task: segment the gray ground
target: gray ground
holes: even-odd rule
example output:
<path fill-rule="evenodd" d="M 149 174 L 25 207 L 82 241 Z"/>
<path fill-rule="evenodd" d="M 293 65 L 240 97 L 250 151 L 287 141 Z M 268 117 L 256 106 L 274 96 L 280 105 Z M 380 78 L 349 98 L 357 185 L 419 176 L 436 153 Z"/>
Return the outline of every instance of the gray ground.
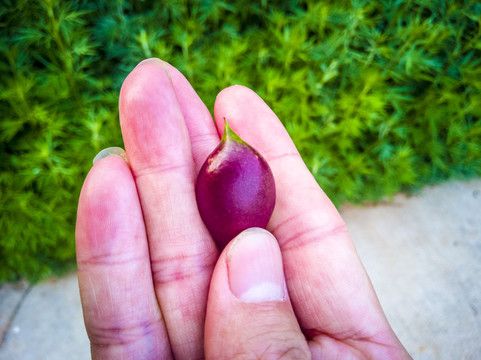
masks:
<path fill-rule="evenodd" d="M 420 194 L 414 197 L 396 196 L 394 200 L 380 205 L 361 207 L 344 207 L 341 211 L 389 320 L 402 342 L 415 359 L 481 359 L 481 178 L 468 182 L 452 182 L 436 187 L 427 188 Z M 31 288 L 24 283 L 0 287 L 0 360 L 34 359 L 63 360 L 89 359 L 89 344 L 83 325 L 76 275 L 72 275 L 59 279 L 53 279 Z"/>

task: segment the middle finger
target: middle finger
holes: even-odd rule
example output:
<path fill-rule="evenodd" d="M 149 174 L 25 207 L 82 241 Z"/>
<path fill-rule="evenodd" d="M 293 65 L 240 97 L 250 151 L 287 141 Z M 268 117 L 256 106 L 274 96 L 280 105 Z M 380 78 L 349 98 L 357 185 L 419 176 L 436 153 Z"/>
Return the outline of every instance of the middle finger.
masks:
<path fill-rule="evenodd" d="M 195 197 L 195 169 L 188 130 L 166 65 L 159 60 L 147 60 L 138 65 L 125 80 L 121 90 L 119 104 L 121 127 L 126 150 L 136 183 L 142 207 L 148 237 L 150 254 L 155 290 L 165 321 L 173 353 L 176 358 L 201 358 L 203 353 L 203 329 L 208 288 L 212 271 L 218 256 L 218 252 L 198 213 Z"/>

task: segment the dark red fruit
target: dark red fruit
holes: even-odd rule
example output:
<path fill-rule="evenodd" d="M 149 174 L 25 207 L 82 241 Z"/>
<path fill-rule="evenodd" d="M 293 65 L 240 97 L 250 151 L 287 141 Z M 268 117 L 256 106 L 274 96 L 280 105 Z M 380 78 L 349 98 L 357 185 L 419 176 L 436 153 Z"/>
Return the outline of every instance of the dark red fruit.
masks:
<path fill-rule="evenodd" d="M 256 227 L 265 228 L 270 218 L 274 208 L 276 195 L 274 179 L 269 166 L 265 160 L 256 150 L 246 143 L 230 128 L 226 122 L 223 136 L 220 143 L 214 151 L 210 154 L 200 170 L 196 184 L 196 198 L 200 214 L 205 224 L 221 250 L 237 235 L 247 228 Z"/>

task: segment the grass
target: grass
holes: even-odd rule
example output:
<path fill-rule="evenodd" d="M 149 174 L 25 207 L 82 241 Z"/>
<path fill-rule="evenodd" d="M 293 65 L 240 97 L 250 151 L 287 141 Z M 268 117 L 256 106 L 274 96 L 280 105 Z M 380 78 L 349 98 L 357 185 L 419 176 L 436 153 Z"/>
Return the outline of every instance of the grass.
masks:
<path fill-rule="evenodd" d="M 242 84 L 251 87 L 273 108 L 285 125 L 319 184 L 336 204 L 373 201 L 451 178 L 467 178 L 481 175 L 481 4 L 476 1 L 246 1 L 114 1 L 4 0 L 0 8 L 0 232 L 0 282 L 26 278 L 33 282 L 72 268 L 75 262 L 74 231 L 77 201 L 82 183 L 96 153 L 104 147 L 122 146 L 117 107 L 118 95 L 123 79 L 138 62 L 147 57 L 159 57 L 171 63 L 184 73 L 210 109 L 218 92 L 227 85 Z"/>

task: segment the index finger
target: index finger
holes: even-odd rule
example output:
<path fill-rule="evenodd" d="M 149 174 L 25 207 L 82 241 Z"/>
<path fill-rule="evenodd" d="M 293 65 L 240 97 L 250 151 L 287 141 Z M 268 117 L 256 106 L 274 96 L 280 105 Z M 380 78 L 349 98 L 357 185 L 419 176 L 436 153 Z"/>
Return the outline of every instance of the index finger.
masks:
<path fill-rule="evenodd" d="M 218 252 L 198 213 L 194 192 L 195 168 L 190 137 L 194 132 L 189 133 L 182 109 L 167 65 L 158 59 L 149 59 L 139 64 L 127 77 L 122 86 L 119 101 L 119 111 L 122 134 L 138 193 L 146 228 L 154 287 L 164 318 L 174 358 L 200 358 L 203 352 L 203 328 L 209 283 L 213 268 L 218 256 Z"/>

